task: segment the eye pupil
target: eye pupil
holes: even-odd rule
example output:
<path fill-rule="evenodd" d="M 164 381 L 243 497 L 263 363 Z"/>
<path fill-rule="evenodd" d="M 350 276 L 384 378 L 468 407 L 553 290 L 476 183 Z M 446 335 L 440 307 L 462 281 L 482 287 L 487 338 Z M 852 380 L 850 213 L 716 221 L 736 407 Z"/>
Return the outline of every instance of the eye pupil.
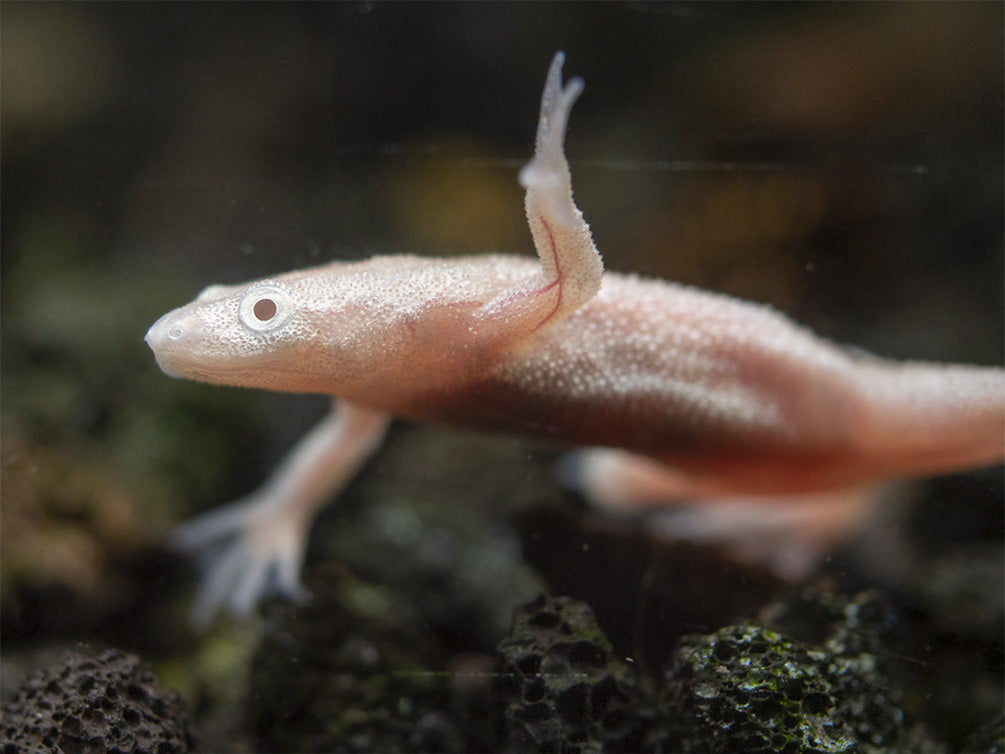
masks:
<path fill-rule="evenodd" d="M 257 301 L 253 308 L 254 316 L 260 321 L 264 322 L 273 318 L 277 312 L 277 305 L 272 299 L 264 298 Z"/>
<path fill-rule="evenodd" d="M 256 333 L 272 333 L 281 328 L 296 315 L 296 303 L 292 295 L 279 284 L 271 284 L 267 281 L 249 287 L 242 297 L 238 305 L 238 318 L 243 326 Z"/>

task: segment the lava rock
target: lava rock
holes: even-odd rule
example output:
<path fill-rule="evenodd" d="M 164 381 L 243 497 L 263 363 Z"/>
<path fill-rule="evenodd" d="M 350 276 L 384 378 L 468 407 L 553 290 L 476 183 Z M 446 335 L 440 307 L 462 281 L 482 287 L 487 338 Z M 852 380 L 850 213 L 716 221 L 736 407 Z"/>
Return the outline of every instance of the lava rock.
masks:
<path fill-rule="evenodd" d="M 34 673 L 24 681 L 15 697 L 1 707 L 0 750 L 5 754 L 112 752 L 171 754 L 188 751 L 193 747 L 184 706 L 178 694 L 161 689 L 153 675 L 142 668 L 138 657 L 115 650 L 109 650 L 94 658 L 69 653 L 60 666 Z"/>
<path fill-rule="evenodd" d="M 899 641 L 904 628 L 894 607 L 882 593 L 874 590 L 866 590 L 852 594 L 823 591 L 812 585 L 806 585 L 795 590 L 785 598 L 769 605 L 760 612 L 760 622 L 766 627 L 794 640 L 825 647 L 830 653 L 851 656 L 867 653 L 878 656 L 887 653 L 891 645 Z"/>
<path fill-rule="evenodd" d="M 644 748 L 644 724 L 649 716 L 641 706 L 631 669 L 612 654 L 610 642 L 598 625 L 589 606 L 566 597 L 548 598 L 543 595 L 516 610 L 512 631 L 498 646 L 505 661 L 502 676 L 508 748 L 514 751 L 583 752 L 596 751 L 638 751 Z"/>
<path fill-rule="evenodd" d="M 843 653 L 842 646 L 857 646 L 843 631 L 839 641 L 832 640 L 824 647 L 793 641 L 776 632 L 752 623 L 725 627 L 712 634 L 685 637 L 677 651 L 662 700 L 663 712 L 676 728 L 675 733 L 683 751 L 724 752 L 858 752 L 892 750 L 935 751 L 939 749 L 913 726 L 908 727 L 885 678 L 878 670 L 875 656 L 867 652 Z M 850 612 L 860 614 L 861 605 Z"/>

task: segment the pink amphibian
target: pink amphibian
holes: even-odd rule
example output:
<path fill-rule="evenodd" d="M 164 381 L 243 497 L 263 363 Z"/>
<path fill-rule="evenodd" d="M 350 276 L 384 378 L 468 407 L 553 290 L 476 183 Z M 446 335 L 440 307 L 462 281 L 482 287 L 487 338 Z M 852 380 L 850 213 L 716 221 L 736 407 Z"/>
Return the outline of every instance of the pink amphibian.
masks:
<path fill-rule="evenodd" d="M 699 498 L 721 501 L 700 536 L 721 525 L 724 510 L 743 528 L 750 524 L 736 502 L 799 495 L 825 510 L 824 520 L 836 526 L 854 492 L 887 478 L 936 474 L 1000 462 L 1005 454 L 1005 373 L 1001 369 L 883 361 L 833 346 L 769 308 L 659 280 L 605 272 L 588 227 L 573 200 L 563 141 L 571 106 L 584 86 L 580 79 L 561 84 L 562 53 L 551 64 L 543 94 L 534 158 L 519 174 L 537 259 L 498 255 L 438 259 L 395 254 L 355 263 L 338 262 L 245 284 L 209 287 L 193 302 L 160 318 L 145 336 L 164 373 L 209 383 L 333 395 L 334 411 L 304 438 L 261 488 L 247 498 L 182 526 L 178 539 L 186 547 L 223 552 L 210 562 L 194 614 L 204 622 L 221 606 L 244 614 L 271 588 L 294 597 L 302 594 L 299 578 L 309 526 L 317 510 L 345 485 L 380 444 L 390 417 L 529 435 L 588 448 L 564 469 L 590 498 L 612 507 Z M 774 506 L 787 512 L 809 509 L 808 505 Z"/>

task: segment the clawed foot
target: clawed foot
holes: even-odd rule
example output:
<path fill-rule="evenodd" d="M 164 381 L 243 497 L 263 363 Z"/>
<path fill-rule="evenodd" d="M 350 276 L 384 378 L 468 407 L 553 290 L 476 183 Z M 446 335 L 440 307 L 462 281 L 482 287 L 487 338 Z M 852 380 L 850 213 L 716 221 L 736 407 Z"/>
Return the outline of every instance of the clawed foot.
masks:
<path fill-rule="evenodd" d="M 519 178 L 522 187 L 542 186 L 569 181 L 569 172 L 564 153 L 564 138 L 572 106 L 584 87 L 583 79 L 573 78 L 563 86 L 561 72 L 565 57 L 563 52 L 557 52 L 551 64 L 542 97 L 534 157 L 520 172 Z"/>
<path fill-rule="evenodd" d="M 305 550 L 307 526 L 266 500 L 254 496 L 188 521 L 176 529 L 171 543 L 180 550 L 194 555 L 199 564 L 203 578 L 190 618 L 193 627 L 199 630 L 207 629 L 218 610 L 225 609 L 237 617 L 245 617 L 260 600 L 272 594 L 278 594 L 298 602 L 308 600 L 309 594 L 299 581 L 299 573 Z"/>

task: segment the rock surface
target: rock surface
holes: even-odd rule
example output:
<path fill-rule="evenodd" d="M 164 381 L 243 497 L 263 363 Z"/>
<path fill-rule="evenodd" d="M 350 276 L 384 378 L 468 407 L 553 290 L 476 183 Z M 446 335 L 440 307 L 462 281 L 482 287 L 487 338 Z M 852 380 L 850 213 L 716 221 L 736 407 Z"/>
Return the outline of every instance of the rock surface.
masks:
<path fill-rule="evenodd" d="M 175 754 L 189 751 L 192 747 L 184 705 L 176 693 L 163 690 L 150 672 L 143 669 L 137 657 L 115 650 L 109 650 L 93 658 L 69 653 L 61 665 L 32 674 L 23 682 L 17 695 L 1 708 L 0 742 L 4 754 L 109 752 Z"/>

